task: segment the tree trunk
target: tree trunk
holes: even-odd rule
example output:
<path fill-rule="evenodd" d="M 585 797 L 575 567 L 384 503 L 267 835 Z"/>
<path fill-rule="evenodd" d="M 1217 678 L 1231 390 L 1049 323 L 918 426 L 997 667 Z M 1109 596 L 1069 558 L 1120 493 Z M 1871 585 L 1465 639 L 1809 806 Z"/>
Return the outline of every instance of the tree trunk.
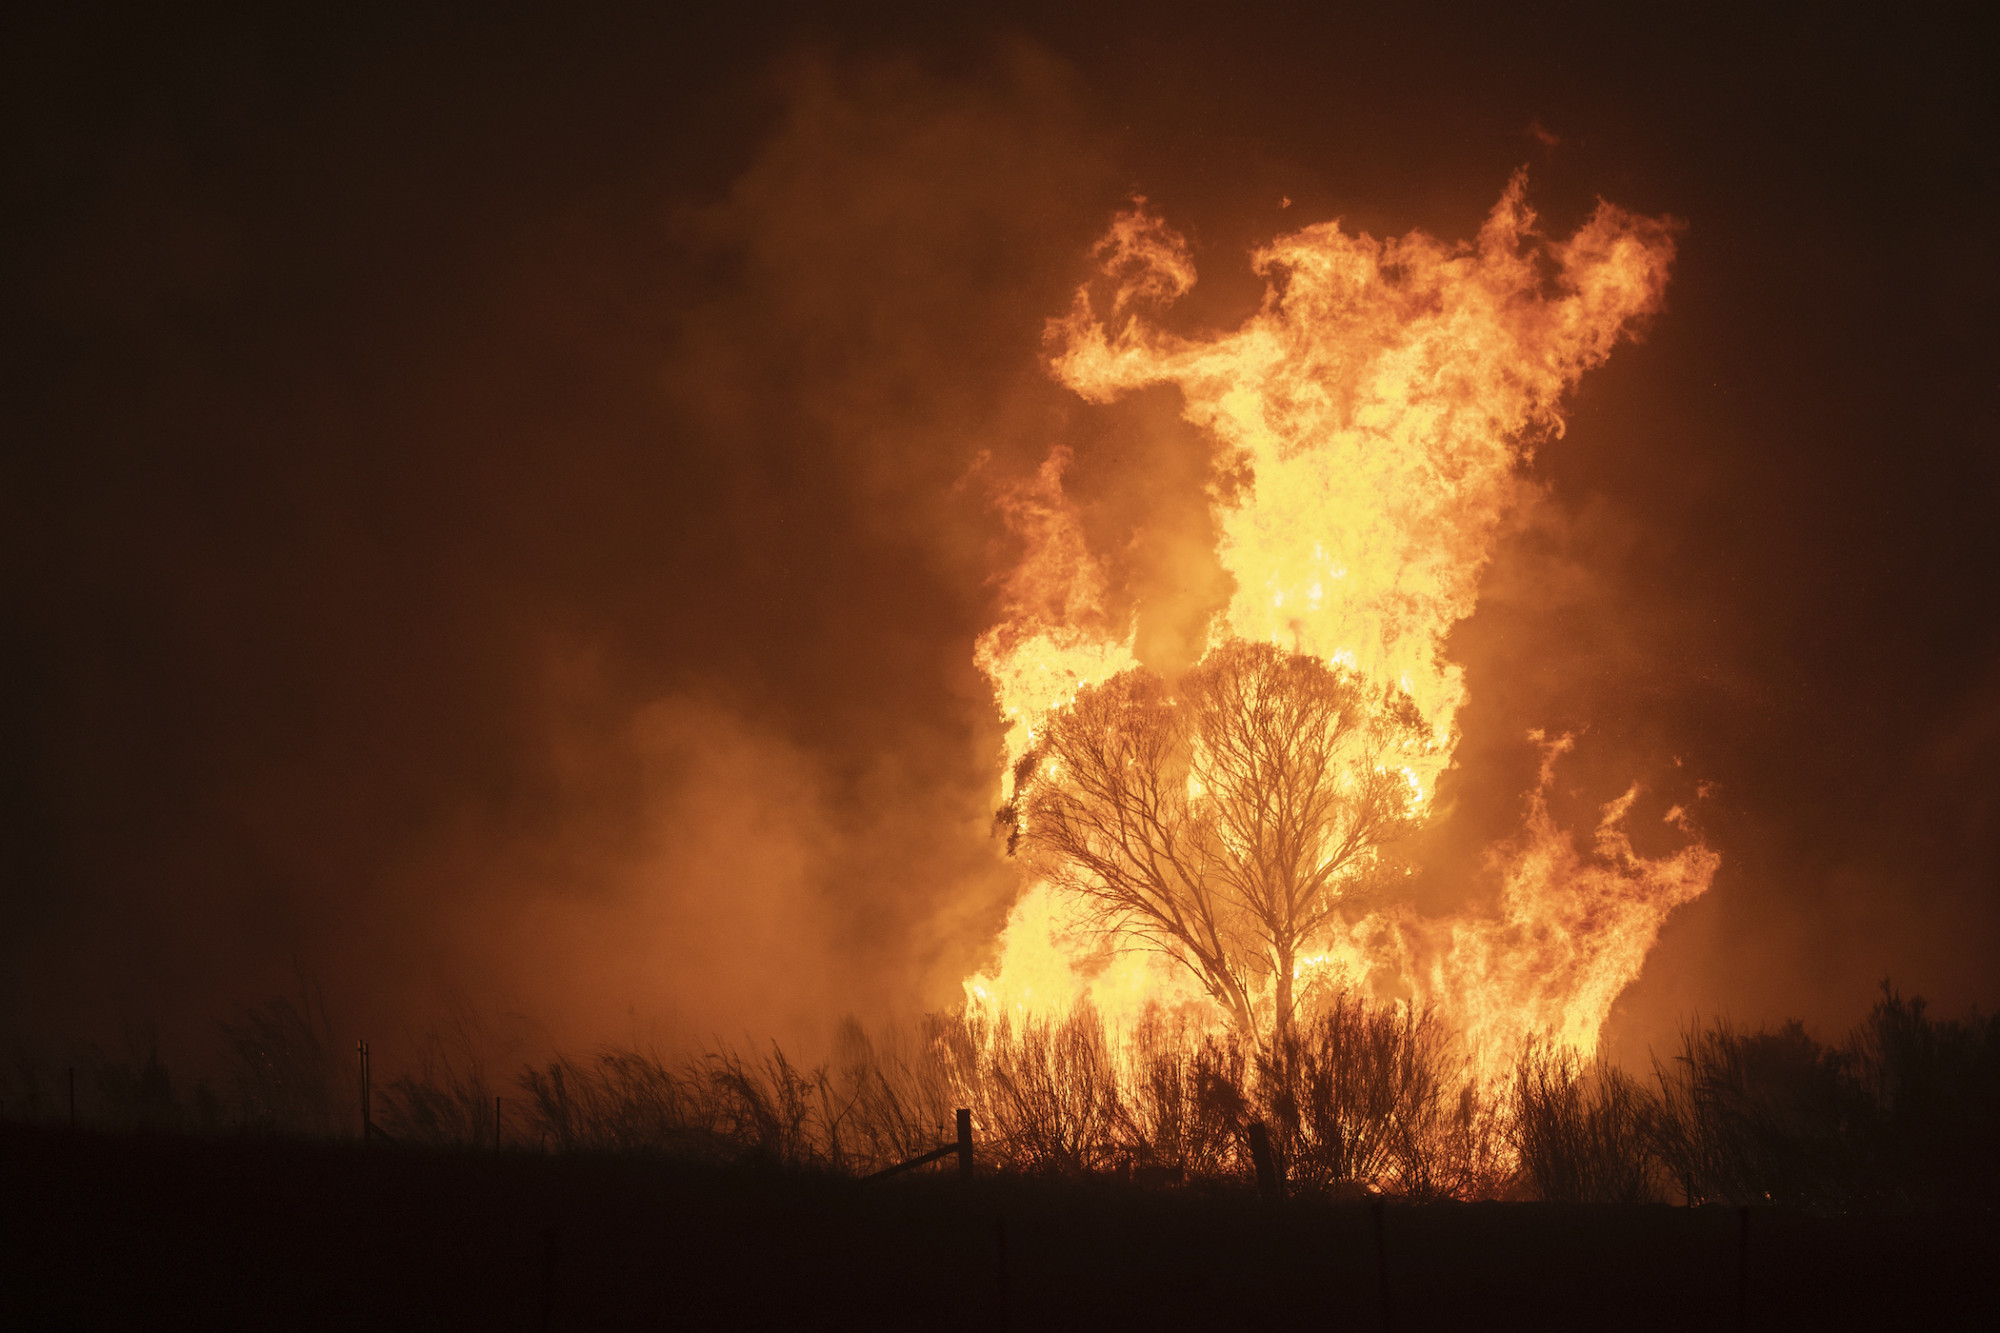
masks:
<path fill-rule="evenodd" d="M 1288 944 L 1275 949 L 1276 976 L 1272 1050 L 1277 1051 L 1291 1032 L 1293 1021 L 1295 950 Z"/>

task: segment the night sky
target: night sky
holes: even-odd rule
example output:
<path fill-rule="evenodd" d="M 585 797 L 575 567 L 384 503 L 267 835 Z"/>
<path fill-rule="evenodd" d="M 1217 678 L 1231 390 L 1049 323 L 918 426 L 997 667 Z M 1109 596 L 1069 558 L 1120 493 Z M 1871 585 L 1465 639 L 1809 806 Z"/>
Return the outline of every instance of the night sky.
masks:
<path fill-rule="evenodd" d="M 1679 7 L 1607 23 L 1593 7 L 1458 11 L 1050 6 L 983 18 L 883 9 L 837 24 L 772 10 L 692 28 L 666 5 L 615 16 L 413 18 L 392 8 L 9 9 L 0 35 L 0 1039 L 75 1041 L 144 1020 L 192 1044 L 230 1007 L 317 977 L 343 1029 L 413 1030 L 459 1008 L 557 1042 L 718 1033 L 815 1041 L 842 1012 L 882 1017 L 946 1003 L 989 951 L 1018 881 L 989 835 L 1001 728 L 970 655 L 1012 554 L 989 497 L 1068 442 L 1095 539 L 1117 552 L 1196 527 L 1205 447 L 1164 396 L 1093 409 L 1054 385 L 1038 358 L 1108 218 L 1136 192 L 1191 239 L 1202 274 L 1186 327 L 1234 327 L 1260 297 L 1246 251 L 1287 229 L 1335 217 L 1375 235 L 1469 236 L 1519 166 L 1550 234 L 1566 235 L 1599 198 L 1685 223 L 1664 311 L 1573 397 L 1567 434 L 1535 457 L 1547 500 L 1502 551 L 1451 650 L 1471 672 L 1450 836 L 1469 850 L 1508 833 L 1534 772 L 1531 726 L 1579 736 L 1563 799 L 1577 819 L 1637 778 L 1661 805 L 1708 783 L 1696 817 L 1724 865 L 1709 896 L 1678 914 L 1613 1020 L 1613 1048 L 1633 1058 L 1693 1012 L 1844 1027 L 1886 976 L 1949 1012 L 2000 1003 L 2000 476 L 1996 476 L 1996 83 L 1970 7 Z"/>

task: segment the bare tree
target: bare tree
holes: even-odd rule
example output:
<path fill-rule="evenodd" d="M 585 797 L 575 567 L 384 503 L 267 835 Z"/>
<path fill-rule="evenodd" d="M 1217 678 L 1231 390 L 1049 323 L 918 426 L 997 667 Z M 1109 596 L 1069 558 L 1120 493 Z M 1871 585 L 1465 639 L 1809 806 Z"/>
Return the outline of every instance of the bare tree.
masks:
<path fill-rule="evenodd" d="M 1079 692 L 1073 703 L 1054 711 L 1016 771 L 1013 799 L 1000 815 L 1014 827 L 1009 846 L 1025 853 L 1040 873 L 1089 907 L 1101 929 L 1130 943 L 1162 951 L 1187 967 L 1245 1037 L 1264 1047 L 1291 1031 L 1297 963 L 1366 881 L 1381 848 L 1410 826 L 1414 788 L 1396 758 L 1425 749 L 1429 732 L 1408 695 L 1374 689 L 1354 673 L 1265 644 L 1236 641 L 1214 650 L 1174 686 L 1141 667 Z M 1269 984 L 1269 1029 L 1259 1023 L 1260 997 Z"/>

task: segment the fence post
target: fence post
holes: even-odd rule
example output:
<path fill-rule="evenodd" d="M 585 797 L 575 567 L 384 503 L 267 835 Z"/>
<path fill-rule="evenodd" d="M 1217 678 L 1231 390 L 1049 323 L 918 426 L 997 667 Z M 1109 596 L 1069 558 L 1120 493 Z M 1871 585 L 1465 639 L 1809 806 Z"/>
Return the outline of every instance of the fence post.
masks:
<path fill-rule="evenodd" d="M 75 1071 L 74 1066 L 69 1066 L 67 1072 L 69 1127 L 74 1131 L 77 1122 L 75 1086 Z"/>
<path fill-rule="evenodd" d="M 501 1145 L 502 1119 L 501 1096 L 495 1095 L 495 1125 L 493 1146 L 497 1152 Z"/>
<path fill-rule="evenodd" d="M 370 1093 L 369 1047 L 365 1040 L 358 1040 L 357 1047 L 359 1062 L 360 1086 L 360 1104 L 362 1131 L 361 1135 L 364 1146 L 368 1144 L 372 1136 Z"/>
<path fill-rule="evenodd" d="M 956 1110 L 957 1154 L 960 1173 L 962 1178 L 970 1178 L 974 1171 L 974 1151 L 970 1109 L 960 1108 Z"/>
<path fill-rule="evenodd" d="M 1245 1127 L 1256 1172 L 1259 1190 L 1265 1198 L 1274 1200 L 1282 1197 L 1282 1183 L 1279 1177 L 1266 1126 L 1259 1120 L 1253 1120 Z"/>

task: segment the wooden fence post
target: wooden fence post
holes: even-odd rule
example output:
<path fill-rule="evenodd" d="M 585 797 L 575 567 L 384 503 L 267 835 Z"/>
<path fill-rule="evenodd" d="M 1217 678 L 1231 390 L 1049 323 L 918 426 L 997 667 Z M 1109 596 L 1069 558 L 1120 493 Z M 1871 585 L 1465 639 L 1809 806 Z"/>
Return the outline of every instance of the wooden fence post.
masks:
<path fill-rule="evenodd" d="M 1254 1120 L 1247 1125 L 1246 1130 L 1257 1178 L 1260 1193 L 1267 1199 L 1274 1200 L 1282 1197 L 1283 1191 L 1266 1127 L 1262 1121 Z"/>
<path fill-rule="evenodd" d="M 358 1040 L 357 1045 L 359 1064 L 360 1086 L 360 1105 L 363 1145 L 368 1144 L 372 1137 L 372 1122 L 371 1118 L 369 1050 L 368 1043 L 364 1040 Z"/>
<path fill-rule="evenodd" d="M 965 1108 L 956 1109 L 957 1155 L 961 1177 L 968 1179 L 974 1174 L 974 1151 L 970 1110 Z"/>

